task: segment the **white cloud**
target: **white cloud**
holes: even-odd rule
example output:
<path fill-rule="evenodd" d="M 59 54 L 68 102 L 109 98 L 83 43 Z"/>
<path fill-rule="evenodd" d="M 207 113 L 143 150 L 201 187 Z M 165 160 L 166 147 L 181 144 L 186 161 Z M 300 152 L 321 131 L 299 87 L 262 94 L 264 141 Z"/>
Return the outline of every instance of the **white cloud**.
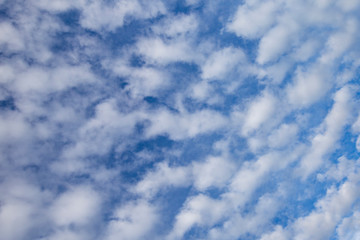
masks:
<path fill-rule="evenodd" d="M 296 61 L 303 62 L 304 62 L 310 59 L 316 52 L 316 50 L 318 50 L 320 46 L 320 42 L 316 39 L 309 39 L 300 45 L 293 53 L 293 57 Z"/>
<path fill-rule="evenodd" d="M 109 70 L 116 76 L 122 77 L 127 79 L 127 83 L 125 89 L 131 93 L 132 97 L 154 96 L 158 95 L 159 91 L 169 88 L 172 81 L 171 76 L 167 72 L 160 68 L 151 66 L 137 67 L 131 67 L 127 61 L 123 57 L 118 59 L 109 61 L 110 60 L 106 60 L 102 63 L 103 67 Z"/>
<path fill-rule="evenodd" d="M 264 91 L 262 95 L 257 97 L 254 101 L 251 102 L 246 112 L 244 124 L 242 128 L 242 134 L 246 135 L 250 134 L 254 131 L 256 130 L 270 118 L 274 113 L 276 109 L 277 101 L 276 97 L 275 97 L 270 93 L 266 91 Z"/>
<path fill-rule="evenodd" d="M 353 124 L 352 127 L 352 131 L 357 134 L 358 133 L 360 133 L 360 114 L 358 114 L 358 116 L 356 120 Z"/>
<path fill-rule="evenodd" d="M 350 210 L 352 205 L 356 200 L 359 196 L 359 190 L 358 183 L 354 182 L 346 182 L 340 186 L 338 190 L 331 188 L 328 191 L 325 197 L 317 202 L 316 205 L 317 208 L 307 216 L 301 218 L 297 220 L 294 224 L 294 232 L 295 230 L 294 239 L 297 240 L 310 239 L 314 239 L 325 240 L 330 238 L 335 228 L 338 223 Z"/>
<path fill-rule="evenodd" d="M 4 65 L 0 65 L 0 73 L 2 77 L 1 76 L 0 81 L 2 84 L 6 84 L 8 83 L 15 78 L 15 73 L 14 69 L 11 65 L 7 65 L 3 64 Z"/>
<path fill-rule="evenodd" d="M 259 78 L 263 78 L 264 77 L 263 74 L 264 74 L 271 79 L 272 79 L 272 83 L 277 84 L 278 84 L 282 83 L 285 77 L 288 72 L 290 67 L 292 66 L 292 62 L 288 59 L 284 60 L 281 60 L 281 61 L 269 66 L 265 68 L 263 73 L 258 74 Z"/>
<path fill-rule="evenodd" d="M 123 114 L 117 109 L 116 100 L 111 99 L 96 106 L 96 115 L 81 126 L 75 135 L 74 140 L 74 144 L 64 149 L 62 156 L 60 160 L 52 164 L 52 170 L 57 173 L 72 173 L 81 170 L 85 170 L 87 166 L 83 159 L 92 155 L 102 155 L 108 152 L 113 143 L 114 139 L 121 136 L 124 137 L 132 133 L 135 125 L 140 116 L 136 113 Z"/>
<path fill-rule="evenodd" d="M 202 78 L 210 80 L 217 80 L 226 79 L 228 77 L 228 73 L 234 70 L 240 69 L 243 64 L 245 64 L 246 59 L 245 55 L 241 49 L 230 47 L 228 47 L 213 53 L 206 61 L 202 68 Z"/>
<path fill-rule="evenodd" d="M 327 154 L 333 151 L 337 141 L 341 136 L 344 127 L 348 124 L 351 117 L 352 108 L 352 104 L 351 99 L 353 94 L 350 86 L 346 86 L 336 92 L 334 99 L 334 103 L 332 108 L 324 120 L 322 126 L 324 129 L 324 131 L 319 133 L 312 138 L 311 143 L 311 148 L 309 152 L 305 155 L 301 161 L 299 171 L 303 178 L 305 178 L 315 171 L 323 164 L 324 158 Z"/>
<path fill-rule="evenodd" d="M 212 187 L 222 187 L 226 186 L 227 181 L 231 178 L 236 168 L 235 169 L 235 164 L 223 157 L 214 157 L 210 156 L 205 162 L 198 163 L 198 162 L 194 163 L 193 168 L 193 174 L 195 178 L 194 186 L 201 191 L 205 190 Z"/>
<path fill-rule="evenodd" d="M 274 154 L 267 154 L 269 155 L 262 156 L 254 162 L 245 162 L 240 170 L 236 174 L 232 180 L 230 184 L 230 188 L 231 192 L 227 193 L 234 203 L 239 206 L 243 206 L 250 198 L 253 193 L 265 179 L 267 175 L 272 169 L 276 167 L 274 162 L 280 159 L 280 155 Z"/>
<path fill-rule="evenodd" d="M 275 230 L 269 233 L 262 235 L 260 240 L 285 240 L 289 239 L 289 238 L 286 233 L 282 227 L 278 225 L 278 226 L 275 227 Z"/>
<path fill-rule="evenodd" d="M 189 167 L 170 167 L 167 163 L 163 162 L 159 163 L 154 171 L 150 172 L 140 181 L 136 185 L 133 192 L 139 193 L 143 195 L 148 198 L 153 196 L 160 190 L 164 188 L 175 187 L 179 187 L 186 186 L 190 184 L 192 180 L 191 172 Z"/>
<path fill-rule="evenodd" d="M 130 1 L 124 0 L 126 1 L 115 2 L 114 6 L 109 6 L 99 1 L 92 2 L 83 9 L 83 15 L 80 22 L 83 27 L 96 30 L 100 30 L 105 27 L 110 30 L 114 31 L 117 27 L 121 27 L 124 23 L 124 18 L 128 15 L 134 15 L 140 8 L 138 1 Z"/>
<path fill-rule="evenodd" d="M 356 11 L 359 7 L 360 6 L 360 2 L 357 0 L 346 0 L 342 1 L 336 1 L 336 3 L 335 4 L 340 7 L 343 11 L 348 12 Z"/>
<path fill-rule="evenodd" d="M 0 221 L 1 225 L 0 229 L 2 233 L 2 239 L 14 240 L 24 238 L 26 234 L 33 226 L 31 223 L 32 219 L 32 215 L 34 214 L 34 210 L 31 204 L 15 201 L 5 205 L 1 207 Z M 21 225 L 21 228 L 15 227 Z"/>
<path fill-rule="evenodd" d="M 223 223 L 221 228 L 217 227 L 213 228 L 209 231 L 209 239 L 222 239 L 227 240 L 236 239 L 242 236 L 252 235 L 257 236 L 261 234 L 265 230 L 269 220 L 273 218 L 277 211 L 280 205 L 277 194 L 271 195 L 265 195 L 259 198 L 258 201 L 251 212 L 242 214 L 239 213 L 236 208 L 228 211 L 233 213 L 229 219 Z"/>
<path fill-rule="evenodd" d="M 58 12 L 65 11 L 80 5 L 80 4 L 84 4 L 84 1 L 82 0 L 73 1 L 69 0 L 34 0 L 36 1 L 31 1 L 33 5 L 34 5 L 40 8 L 41 9 L 53 12 Z"/>
<path fill-rule="evenodd" d="M 293 83 L 289 85 L 286 90 L 287 94 L 287 99 L 288 97 L 290 103 L 294 104 L 296 106 L 305 107 L 316 102 L 317 101 L 326 94 L 330 87 L 329 80 L 330 82 L 330 77 L 328 73 L 328 69 L 317 66 L 318 67 L 308 70 L 298 68 L 295 74 Z"/>
<path fill-rule="evenodd" d="M 89 238 L 89 235 L 82 232 L 76 232 L 69 229 L 65 229 L 63 230 L 59 230 L 53 234 L 43 239 L 50 240 L 65 240 L 63 239 L 70 240 L 85 240 Z"/>
<path fill-rule="evenodd" d="M 0 141 L 3 144 L 7 142 L 19 141 L 23 139 L 27 138 L 30 132 L 30 127 L 24 118 L 22 114 L 11 112 L 12 113 L 2 114 L 0 117 Z"/>
<path fill-rule="evenodd" d="M 270 30 L 261 40 L 259 44 L 258 54 L 257 59 L 258 64 L 265 64 L 272 61 L 276 61 L 281 55 L 285 53 L 289 46 L 291 42 L 291 38 L 297 30 L 297 26 L 295 23 L 287 22 L 287 24 L 278 25 Z"/>
<path fill-rule="evenodd" d="M 175 223 L 173 229 L 166 239 L 182 239 L 183 235 L 188 231 L 195 225 L 206 226 L 210 226 L 216 222 L 224 216 L 224 211 L 228 210 L 224 201 L 213 199 L 205 195 L 200 194 L 187 200 L 187 201 L 184 207 L 181 211 L 176 217 Z M 211 211 L 207 210 L 211 209 Z"/>
<path fill-rule="evenodd" d="M 192 62 L 197 57 L 196 54 L 192 54 L 192 49 L 186 41 L 180 40 L 181 41 L 176 40 L 167 42 L 159 38 L 145 38 L 140 40 L 137 44 L 138 53 L 144 56 L 146 60 L 151 63 L 168 64 L 172 62 L 180 61 L 187 62 Z"/>
<path fill-rule="evenodd" d="M 99 194 L 88 186 L 78 186 L 69 190 L 62 194 L 55 200 L 53 204 L 50 208 L 49 214 L 54 223 L 60 226 L 69 226 L 73 224 L 76 226 L 83 226 L 87 224 L 92 223 L 96 218 L 99 213 L 101 201 Z"/>
<path fill-rule="evenodd" d="M 7 22 L 1 22 L 0 25 L 0 32 L 2 33 L 0 36 L 0 49 L 4 49 L 4 48 L 11 51 L 19 51 L 24 49 L 25 45 L 23 41 L 23 39 L 20 32 L 11 24 Z"/>
<path fill-rule="evenodd" d="M 192 97 L 198 100 L 204 100 L 209 97 L 209 95 L 211 92 L 212 88 L 209 84 L 208 81 L 202 81 L 198 83 L 197 83 L 192 86 L 190 91 L 191 97 Z"/>
<path fill-rule="evenodd" d="M 162 22 L 160 24 L 156 25 L 152 28 L 154 32 L 155 33 L 161 35 L 165 35 L 169 37 L 186 37 L 187 33 L 188 34 L 194 33 L 197 30 L 198 26 L 198 21 L 196 16 L 191 14 L 192 15 L 178 14 L 180 15 L 170 16 Z"/>
<path fill-rule="evenodd" d="M 360 213 L 359 211 L 355 211 L 352 215 L 343 219 L 341 223 L 337 228 L 338 239 L 341 240 L 350 240 L 359 239 L 360 237 Z"/>
<path fill-rule="evenodd" d="M 106 4 L 105 2 L 94 1 L 90 2 L 83 6 L 82 13 L 82 17 L 80 22 L 83 27 L 91 29 L 100 31 L 104 29 L 111 31 L 113 31 L 117 28 L 123 26 L 125 22 L 126 17 L 133 17 L 143 19 L 155 17 L 166 12 L 164 5 L 159 1 L 153 1 L 151 4 L 145 1 L 144 2 L 124 0 L 121 0 Z"/>
<path fill-rule="evenodd" d="M 133 240 L 145 238 L 152 231 L 159 220 L 159 216 L 155 207 L 144 201 L 135 201 L 119 207 L 113 214 L 113 219 L 108 223 L 107 230 L 106 234 L 104 239 L 109 240 L 116 240 L 120 237 L 124 240 Z"/>
<path fill-rule="evenodd" d="M 350 141 L 360 152 L 360 117 L 355 121 L 358 88 L 346 84 L 357 84 L 360 51 L 358 47 L 359 1 L 320 1 L 246 0 L 240 6 L 195 0 L 175 1 L 112 0 L 108 1 L 78 0 L 0 1 L 4 12 L 0 25 L 0 59 L 0 191 L 0 239 L 13 240 L 28 238 L 57 240 L 64 239 L 182 239 L 190 230 L 194 238 L 219 239 L 254 238 L 263 240 L 306 239 L 328 239 L 335 230 L 341 240 L 359 237 L 357 202 L 359 198 L 359 160 L 348 159 L 347 137 L 352 133 Z M 285 185 L 297 192 L 298 176 L 303 178 L 301 188 L 307 195 L 298 200 L 296 209 L 310 211 L 305 199 L 317 202 L 314 210 L 305 216 L 302 211 L 288 212 L 294 202 L 288 189 L 279 189 L 273 194 L 273 187 Z M 135 40 L 125 46 L 115 46 L 109 43 L 123 33 L 121 28 L 133 22 L 137 22 L 130 31 Z M 180 201 L 161 206 L 162 200 L 168 200 L 168 192 L 177 188 L 187 188 L 189 196 L 179 208 Z M 210 153 L 197 152 L 203 138 L 216 143 L 206 147 Z M 164 135 L 175 142 L 171 148 L 163 147 L 158 135 Z M 329 112 L 319 127 L 315 125 L 321 120 L 317 108 L 324 108 Z M 331 183 L 338 187 L 329 188 L 326 196 L 319 200 L 320 190 Z M 160 104 L 145 103 L 143 97 L 155 96 Z M 306 177 L 318 171 L 315 188 Z M 341 148 L 341 156 L 335 164 L 332 152 Z M 182 159 L 192 151 L 200 154 L 194 159 Z M 66 24 L 77 18 L 71 13 L 79 14 L 79 24 Z M 334 93 L 333 106 L 328 110 L 329 96 Z M 275 218 L 287 226 L 273 226 Z M 286 211 L 278 215 L 277 211 L 283 207 Z M 118 204 L 113 210 L 108 202 Z M 139 65 L 133 64 L 135 59 L 140 58 Z M 117 86 L 124 79 L 126 86 Z M 177 62 L 185 62 L 179 69 Z"/>
<path fill-rule="evenodd" d="M 248 161 L 244 162 L 241 168 L 237 172 L 231 180 L 228 186 L 228 191 L 223 194 L 223 197 L 228 200 L 228 202 L 232 204 L 233 208 L 242 209 L 252 198 L 254 192 L 268 180 L 269 175 L 280 171 L 286 168 L 295 161 L 303 154 L 304 148 L 301 144 L 295 147 L 297 148 L 291 148 L 286 151 L 271 151 L 259 157 L 253 161 Z"/>
<path fill-rule="evenodd" d="M 27 237 L 32 237 L 33 235 L 32 231 L 42 224 L 46 221 L 45 215 L 42 208 L 44 205 L 51 197 L 48 192 L 41 190 L 27 179 L 23 179 L 19 178 L 15 179 L 10 175 L 5 181 L 1 183 L 0 188 L 2 195 L 0 198 L 1 203 L 0 214 L 0 230 L 1 234 L 0 239 L 12 240 L 23 239 Z"/>
<path fill-rule="evenodd" d="M 258 38 L 268 30 L 272 25 L 275 22 L 277 9 L 278 7 L 276 1 L 245 1 L 247 2 L 239 7 L 233 20 L 229 23 L 227 27 L 229 31 L 235 32 L 238 36 L 242 36 L 248 38 Z"/>
<path fill-rule="evenodd" d="M 204 134 L 213 132 L 218 130 L 226 126 L 227 121 L 225 117 L 218 113 L 213 111 L 205 110 L 200 111 L 193 113 L 182 112 L 181 114 L 173 113 L 166 110 L 160 110 L 148 117 L 151 121 L 151 125 L 146 131 L 146 135 L 149 137 L 161 134 L 169 134 L 170 138 L 177 140 L 185 138 L 190 138 L 194 137 L 199 134 Z"/>
<path fill-rule="evenodd" d="M 18 71 L 15 82 L 13 82 L 11 87 L 17 92 L 23 94 L 48 94 L 52 92 L 61 91 L 65 90 L 68 88 L 76 86 L 80 84 L 90 84 L 96 82 L 95 76 L 91 72 L 88 65 L 81 66 L 77 66 L 61 65 L 53 69 L 42 68 L 32 67 L 25 67 L 25 69 L 13 69 Z"/>
<path fill-rule="evenodd" d="M 297 136 L 298 130 L 298 126 L 294 124 L 283 124 L 271 134 L 268 139 L 270 147 L 279 148 L 283 147 L 288 146 L 295 141 Z"/>
<path fill-rule="evenodd" d="M 337 181 L 342 181 L 344 178 L 351 179 L 356 175 L 356 170 L 359 168 L 360 164 L 360 160 L 356 161 L 347 159 L 345 156 L 341 156 L 343 157 L 338 158 L 338 161 L 336 165 L 335 164 L 329 168 L 326 172 L 322 174 L 318 174 L 317 178 L 321 181 L 324 181 L 328 179 L 334 179 Z"/>
<path fill-rule="evenodd" d="M 129 85 L 126 89 L 130 89 L 135 96 L 138 95 L 148 96 L 149 95 L 156 95 L 157 91 L 164 88 L 170 84 L 169 77 L 165 73 L 153 68 L 142 68 L 138 69 L 133 69 L 131 75 L 131 77 Z"/>
<path fill-rule="evenodd" d="M 328 39 L 327 43 L 326 44 L 327 47 L 325 52 L 324 53 L 320 58 L 320 62 L 327 64 L 332 64 L 335 60 L 343 55 L 354 42 L 355 41 L 356 33 L 356 29 L 358 29 L 358 21 L 354 19 L 350 19 L 349 21 L 348 19 L 345 25 L 345 28 L 338 32 L 333 33 Z"/>
<path fill-rule="evenodd" d="M 169 166 L 167 162 L 162 162 L 157 165 L 154 171 L 148 172 L 144 178 L 136 184 L 133 190 L 136 193 L 140 194 L 146 198 L 151 198 L 155 196 L 158 191 L 169 188 L 185 187 L 192 185 L 200 191 L 204 191 L 210 188 L 220 188 L 225 187 L 227 182 L 232 176 L 236 168 L 234 163 L 222 156 L 209 156 L 204 162 L 198 162 L 185 166 Z"/>

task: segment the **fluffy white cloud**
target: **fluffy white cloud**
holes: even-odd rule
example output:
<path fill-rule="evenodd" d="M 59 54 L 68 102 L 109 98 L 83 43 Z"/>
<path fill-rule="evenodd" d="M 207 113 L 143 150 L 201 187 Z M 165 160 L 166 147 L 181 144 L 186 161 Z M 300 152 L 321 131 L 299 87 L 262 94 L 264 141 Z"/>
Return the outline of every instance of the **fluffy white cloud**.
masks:
<path fill-rule="evenodd" d="M 173 62 L 181 61 L 186 62 L 191 62 L 198 56 L 191 54 L 192 50 L 188 43 L 182 40 L 178 41 L 165 41 L 160 38 L 147 38 L 139 40 L 137 45 L 138 53 L 144 56 L 146 60 L 152 63 L 167 64 Z"/>
<path fill-rule="evenodd" d="M 0 198 L 1 203 L 0 214 L 0 227 L 1 235 L 0 239 L 16 240 L 34 236 L 33 230 L 44 224 L 47 219 L 43 217 L 45 214 L 45 209 L 42 209 L 45 203 L 51 199 L 51 194 L 46 191 L 41 191 L 38 186 L 25 179 L 10 177 L 5 181 L 0 184 L 0 189 L 3 194 Z"/>
<path fill-rule="evenodd" d="M 311 148 L 309 152 L 305 155 L 301 161 L 299 170 L 301 175 L 305 178 L 310 174 L 317 170 L 323 163 L 324 159 L 324 156 L 334 150 L 334 146 L 336 146 L 336 143 L 341 136 L 343 128 L 348 124 L 352 114 L 353 103 L 351 102 L 353 91 L 350 86 L 345 86 L 336 93 L 334 97 L 334 103 L 332 108 L 326 117 L 322 126 L 324 130 L 313 137 L 311 141 Z"/>
<path fill-rule="evenodd" d="M 287 91 L 287 95 L 290 102 L 296 106 L 308 106 L 313 103 L 317 101 L 326 94 L 330 87 L 329 80 L 330 76 L 328 74 L 328 69 L 317 66 L 317 68 L 305 71 L 299 68 L 296 72 L 294 82 L 288 86 Z"/>
<path fill-rule="evenodd" d="M 338 227 L 337 229 L 338 237 L 341 240 L 350 240 L 360 238 L 360 213 L 357 211 L 350 216 L 343 219 L 341 223 Z"/>
<path fill-rule="evenodd" d="M 195 225 L 205 226 L 210 225 L 210 226 L 223 217 L 224 213 L 227 209 L 226 202 L 213 199 L 205 195 L 200 194 L 188 200 L 181 212 L 176 216 L 176 220 L 173 229 L 166 239 L 182 239 L 183 235 L 188 231 Z M 212 211 L 208 211 L 209 208 Z"/>
<path fill-rule="evenodd" d="M 109 240 L 115 240 L 120 238 L 126 240 L 134 240 L 143 238 L 147 236 L 152 231 L 159 220 L 159 216 L 155 207 L 144 201 L 140 201 L 136 202 L 133 202 L 118 208 L 113 214 L 113 218 L 108 225 L 106 236 L 104 239 Z"/>
<path fill-rule="evenodd" d="M 276 110 L 277 100 L 272 94 L 266 91 L 264 91 L 262 95 L 258 97 L 253 101 L 250 104 L 245 114 L 246 114 L 245 117 L 244 124 L 242 128 L 242 134 L 246 135 L 250 134 L 254 131 L 256 130 L 272 116 Z"/>
<path fill-rule="evenodd" d="M 239 238 L 241 236 L 246 236 L 247 234 L 258 235 L 265 229 L 268 222 L 275 215 L 280 204 L 279 203 L 277 193 L 272 196 L 267 195 L 260 197 L 252 212 L 247 214 L 233 214 L 229 220 L 225 221 L 221 228 L 215 227 L 209 231 L 209 239 L 219 239 L 219 238 L 228 240 L 233 239 Z M 234 209 L 232 213 L 236 213 L 236 209 Z"/>
<path fill-rule="evenodd" d="M 257 61 L 260 64 L 264 64 L 271 61 L 277 60 L 288 48 L 291 41 L 291 37 L 296 30 L 297 26 L 295 23 L 288 22 L 285 26 L 285 24 L 279 25 L 270 30 L 261 40 L 259 46 Z"/>
<path fill-rule="evenodd" d="M 198 162 L 194 163 L 193 170 L 193 174 L 195 178 L 194 185 L 197 189 L 201 190 L 205 190 L 212 187 L 225 187 L 227 182 L 232 176 L 235 170 L 235 164 L 223 157 L 214 157 L 210 156 L 205 162 L 198 163 Z"/>
<path fill-rule="evenodd" d="M 265 181 L 267 175 L 272 169 L 276 167 L 274 164 L 279 158 L 280 160 L 280 155 L 276 154 L 267 154 L 269 155 L 261 156 L 256 162 L 245 162 L 241 169 L 235 175 L 230 184 L 230 190 L 227 194 L 233 203 L 237 206 L 242 206 L 249 200 L 253 193 L 259 186 L 261 184 Z"/>
<path fill-rule="evenodd" d="M 354 134 L 358 135 L 358 137 L 355 144 L 356 144 L 356 149 L 357 149 L 359 153 L 360 151 L 360 134 L 359 136 L 360 130 L 360 116 L 359 114 L 356 120 L 353 124 L 352 126 L 352 130 Z"/>
<path fill-rule="evenodd" d="M 89 238 L 89 235 L 85 233 L 81 232 L 77 232 L 69 230 L 70 229 L 64 229 L 66 230 L 62 230 L 58 231 L 51 235 L 46 238 L 46 239 L 53 240 L 61 240 L 65 239 L 70 240 L 84 240 Z"/>
<path fill-rule="evenodd" d="M 226 78 L 229 72 L 233 70 L 237 71 L 237 69 L 240 69 L 241 65 L 245 63 L 246 59 L 244 54 L 242 50 L 231 47 L 229 47 L 213 53 L 206 61 L 202 69 L 202 78 L 210 80 L 218 80 Z"/>
<path fill-rule="evenodd" d="M 0 37 L 0 49 L 4 49 L 3 48 L 7 49 L 11 51 L 15 51 L 24 50 L 22 49 L 26 46 L 25 45 L 22 38 L 20 33 L 14 26 L 9 23 L 5 22 L 1 22 L 0 25 L 0 30 L 2 33 Z"/>
<path fill-rule="evenodd" d="M 189 167 L 171 167 L 166 163 L 160 163 L 153 172 L 149 172 L 144 178 L 144 179 L 138 182 L 134 190 L 136 193 L 140 193 L 146 197 L 152 197 L 160 190 L 164 188 L 175 187 L 179 187 L 186 186 L 190 184 L 192 179 L 191 173 Z"/>
<path fill-rule="evenodd" d="M 324 173 L 317 176 L 320 181 L 323 181 L 327 179 L 334 179 L 338 181 L 340 181 L 344 179 L 345 178 L 352 179 L 356 174 L 357 169 L 359 168 L 360 160 L 354 161 L 355 160 L 350 160 L 343 156 L 338 159 L 338 160 L 337 164 L 332 166 Z"/>
<path fill-rule="evenodd" d="M 201 81 L 201 82 L 194 84 L 191 89 L 191 93 L 190 93 L 192 97 L 198 100 L 204 100 L 209 97 L 210 92 L 211 94 L 212 88 L 209 84 L 208 81 Z"/>
<path fill-rule="evenodd" d="M 346 0 L 342 1 L 337 1 L 336 4 L 338 6 L 343 10 L 347 12 L 355 11 L 359 8 L 360 2 L 356 0 Z"/>
<path fill-rule="evenodd" d="M 333 33 L 328 39 L 327 43 L 327 47 L 325 53 L 321 56 L 320 61 L 320 62 L 328 64 L 332 64 L 335 60 L 343 55 L 353 43 L 355 40 L 355 33 L 358 25 L 358 21 L 354 19 L 348 19 L 345 25 L 345 28 L 338 32 Z"/>
<path fill-rule="evenodd" d="M 333 233 L 334 229 L 343 216 L 348 213 L 352 205 L 356 200 L 359 196 L 358 183 L 354 182 L 346 182 L 340 186 L 338 190 L 331 188 L 328 190 L 327 195 L 316 204 L 317 208 L 307 216 L 301 218 L 297 220 L 294 224 L 294 228 L 295 232 L 294 239 L 298 240 L 307 239 L 329 239 Z"/>
<path fill-rule="evenodd" d="M 19 141 L 27 137 L 30 131 L 30 127 L 22 115 L 18 113 L 9 113 L 7 114 L 3 114 L 0 118 L 0 141 L 6 143 L 4 142 L 8 142 Z"/>
<path fill-rule="evenodd" d="M 288 235 L 281 226 L 276 226 L 275 230 L 269 233 L 262 235 L 260 240 L 285 240 L 289 239 Z"/>
<path fill-rule="evenodd" d="M 220 114 L 216 112 L 207 110 L 200 111 L 193 113 L 188 113 L 184 112 L 180 114 L 176 113 L 172 113 L 166 110 L 161 110 L 156 112 L 149 118 L 152 124 L 147 130 L 146 135 L 149 137 L 156 135 L 163 134 L 168 134 L 171 138 L 176 140 L 190 137 L 194 137 L 199 134 L 210 133 L 225 127 L 227 122 L 226 118 Z"/>
<path fill-rule="evenodd" d="M 182 37 L 186 37 L 186 34 L 188 34 L 192 33 L 196 31 L 198 26 L 198 21 L 196 16 L 194 15 L 190 15 L 181 14 L 174 16 L 170 16 L 170 17 L 166 19 L 158 25 L 156 25 L 152 28 L 155 33 L 161 35 L 165 35 L 169 37 L 175 37 L 177 38 Z"/>
<path fill-rule="evenodd" d="M 220 188 L 225 187 L 227 182 L 232 176 L 236 168 L 235 164 L 231 161 L 222 156 L 209 156 L 204 162 L 198 162 L 185 166 L 170 166 L 165 161 L 158 164 L 154 171 L 149 172 L 141 181 L 137 183 L 133 191 L 147 198 L 155 196 L 157 192 L 167 188 L 171 188 L 184 187 L 192 185 L 200 191 L 205 191 L 210 188 Z"/>
<path fill-rule="evenodd" d="M 1 1 L 0 42 L 0 240 L 32 239 L 180 239 L 184 238 L 219 239 L 254 238 L 264 240 L 283 239 L 327 239 L 335 233 L 340 240 L 358 238 L 359 159 L 352 159 L 360 149 L 360 117 L 357 109 L 359 93 L 357 74 L 360 66 L 360 53 L 358 45 L 359 0 L 320 1 L 246 0 L 238 6 L 219 1 L 78 0 Z M 312 209 L 308 202 L 317 202 Z M 326 196 L 322 194 L 330 184 Z"/>
<path fill-rule="evenodd" d="M 96 218 L 99 213 L 101 201 L 99 194 L 88 186 L 78 186 L 65 192 L 58 197 L 50 208 L 49 214 L 54 223 L 60 226 L 70 226 L 68 225 L 82 226 L 93 222 Z"/>
<path fill-rule="evenodd" d="M 163 5 L 161 1 L 155 1 L 151 3 L 135 1 L 122 0 L 120 1 L 115 1 L 111 3 L 96 1 L 87 3 L 82 9 L 83 13 L 81 20 L 81 25 L 84 27 L 95 30 L 101 30 L 104 28 L 108 30 L 113 31 L 117 28 L 123 26 L 126 17 L 145 18 L 151 18 L 166 12 L 165 6 Z"/>
<path fill-rule="evenodd" d="M 268 139 L 269 143 L 269 146 L 272 147 L 279 148 L 287 146 L 296 140 L 296 138 L 298 131 L 298 126 L 294 124 L 283 124 L 271 134 Z"/>
<path fill-rule="evenodd" d="M 164 73 L 158 70 L 150 68 L 143 68 L 139 69 L 134 69 L 131 74 L 131 80 L 128 88 L 126 89 L 130 89 L 135 96 L 138 95 L 142 95 L 146 96 L 151 95 L 156 95 L 156 91 L 164 88 L 170 84 L 169 77 Z"/>
<path fill-rule="evenodd" d="M 32 1 L 32 5 L 33 4 L 41 9 L 53 12 L 60 12 L 68 10 L 75 7 L 76 6 L 80 6 L 85 3 L 85 1 L 79 0 L 74 1 L 68 0 L 52 0 L 54 1 L 48 0 L 35 0 L 37 1 Z"/>
<path fill-rule="evenodd" d="M 51 69 L 34 68 L 26 69 L 20 73 L 18 73 L 16 81 L 13 87 L 17 91 L 21 93 L 41 93 L 45 94 L 53 92 L 65 90 L 65 89 L 76 86 L 80 84 L 90 84 L 95 82 L 95 76 L 91 74 L 89 66 L 81 66 L 77 67 L 64 65 L 65 66 L 58 66 L 57 68 Z"/>
<path fill-rule="evenodd" d="M 128 84 L 125 88 L 135 97 L 142 96 L 140 97 L 149 96 L 156 96 L 159 90 L 163 90 L 170 87 L 169 86 L 171 82 L 171 76 L 167 72 L 162 69 L 151 66 L 137 67 L 131 67 L 128 62 L 123 59 L 119 59 L 111 61 L 106 61 L 106 60 L 102 63 L 103 67 L 111 71 L 114 75 L 119 77 L 128 79 Z"/>
<path fill-rule="evenodd" d="M 360 133 L 360 114 L 359 114 L 355 122 L 353 123 L 352 128 L 353 132 L 356 133 Z"/>
<path fill-rule="evenodd" d="M 75 135 L 74 144 L 65 149 L 61 158 L 56 162 L 51 165 L 54 172 L 62 174 L 62 173 L 66 174 L 76 172 L 80 170 L 86 170 L 88 164 L 82 160 L 88 156 L 95 155 L 102 155 L 108 152 L 113 143 L 114 139 L 120 136 L 125 136 L 131 134 L 139 117 L 138 114 L 122 114 L 117 108 L 116 101 L 112 99 L 97 105 L 96 110 L 96 115 L 85 123 L 78 131 Z M 117 135 L 113 133 L 117 131 Z"/>
<path fill-rule="evenodd" d="M 276 1 L 245 1 L 247 2 L 239 7 L 233 20 L 227 26 L 228 30 L 235 32 L 238 36 L 242 36 L 248 38 L 258 38 L 268 30 L 275 21 L 276 17 L 277 7 L 278 7 Z"/>

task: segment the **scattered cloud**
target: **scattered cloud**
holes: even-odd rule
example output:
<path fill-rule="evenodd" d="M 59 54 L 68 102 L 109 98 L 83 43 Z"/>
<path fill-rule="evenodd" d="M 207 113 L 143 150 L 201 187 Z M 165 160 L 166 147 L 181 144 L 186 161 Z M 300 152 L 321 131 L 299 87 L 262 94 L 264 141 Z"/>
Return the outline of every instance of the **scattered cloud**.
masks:
<path fill-rule="evenodd" d="M 39 239 L 109 239 L 137 240 L 142 239 L 247 239 L 276 240 L 331 239 L 350 240 L 359 238 L 359 175 L 360 160 L 359 67 L 359 0 L 320 1 L 248 0 L 237 2 L 191 0 L 181 1 L 78 0 L 0 1 L 0 240 Z"/>

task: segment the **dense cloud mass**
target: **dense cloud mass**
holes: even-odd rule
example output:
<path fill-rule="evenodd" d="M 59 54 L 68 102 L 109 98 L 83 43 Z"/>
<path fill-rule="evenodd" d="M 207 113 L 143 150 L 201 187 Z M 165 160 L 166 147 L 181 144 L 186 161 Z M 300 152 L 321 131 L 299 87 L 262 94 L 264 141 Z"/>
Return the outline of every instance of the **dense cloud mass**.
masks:
<path fill-rule="evenodd" d="M 360 14 L 360 0 L 226 0 L 207 1 L 190 0 L 0 0 L 0 240 L 132 240 L 153 239 L 178 240 L 183 239 L 244 240 L 325 240 L 330 239 L 349 240 L 360 239 Z"/>

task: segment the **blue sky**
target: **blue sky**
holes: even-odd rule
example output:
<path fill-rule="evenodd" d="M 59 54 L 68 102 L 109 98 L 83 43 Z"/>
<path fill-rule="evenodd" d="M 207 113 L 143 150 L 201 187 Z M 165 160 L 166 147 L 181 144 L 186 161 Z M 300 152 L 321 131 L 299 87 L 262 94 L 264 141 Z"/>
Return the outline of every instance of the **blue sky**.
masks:
<path fill-rule="evenodd" d="M 0 0 L 0 240 L 92 240 L 184 239 L 241 240 L 294 240 L 360 239 L 360 91 L 359 84 L 360 50 L 359 46 L 360 4 L 358 0 L 270 1 L 132 0 Z"/>

